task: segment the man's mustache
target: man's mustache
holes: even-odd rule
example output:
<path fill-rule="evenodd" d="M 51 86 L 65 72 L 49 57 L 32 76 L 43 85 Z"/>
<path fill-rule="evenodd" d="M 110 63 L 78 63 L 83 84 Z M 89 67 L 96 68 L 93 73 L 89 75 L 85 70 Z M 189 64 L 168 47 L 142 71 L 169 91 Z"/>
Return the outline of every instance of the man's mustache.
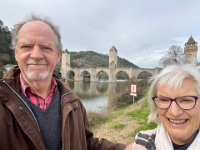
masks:
<path fill-rule="evenodd" d="M 29 65 L 47 65 L 48 63 L 44 60 L 28 60 L 27 63 Z"/>

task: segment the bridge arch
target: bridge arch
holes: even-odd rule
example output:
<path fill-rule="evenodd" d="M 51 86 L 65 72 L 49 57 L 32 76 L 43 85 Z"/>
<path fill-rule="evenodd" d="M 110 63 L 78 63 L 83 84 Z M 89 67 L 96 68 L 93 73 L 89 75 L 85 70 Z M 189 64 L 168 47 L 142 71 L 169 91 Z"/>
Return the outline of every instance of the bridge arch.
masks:
<path fill-rule="evenodd" d="M 71 71 L 68 71 L 66 76 L 67 80 L 71 80 L 74 81 L 75 76 L 75 72 L 73 70 L 69 70 Z"/>
<path fill-rule="evenodd" d="M 146 79 L 151 77 L 153 75 L 149 72 L 147 71 L 143 71 L 139 73 L 137 77 L 137 79 Z"/>
<path fill-rule="evenodd" d="M 90 81 L 91 76 L 90 72 L 86 71 L 88 70 L 83 70 L 85 71 L 82 71 L 80 76 L 82 81 Z"/>
<path fill-rule="evenodd" d="M 108 73 L 103 70 L 102 70 L 98 72 L 97 71 L 96 80 L 99 81 L 108 81 L 109 79 Z"/>
<path fill-rule="evenodd" d="M 127 72 L 123 71 L 118 71 L 115 75 L 114 79 L 117 80 L 129 80 L 130 78 Z"/>

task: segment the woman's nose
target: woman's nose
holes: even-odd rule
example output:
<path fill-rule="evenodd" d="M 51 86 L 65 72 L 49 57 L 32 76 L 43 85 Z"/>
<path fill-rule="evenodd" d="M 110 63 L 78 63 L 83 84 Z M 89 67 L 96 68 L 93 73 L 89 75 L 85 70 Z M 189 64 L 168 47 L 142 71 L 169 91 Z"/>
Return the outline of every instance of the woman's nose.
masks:
<path fill-rule="evenodd" d="M 183 112 L 183 110 L 179 107 L 175 101 L 172 101 L 171 105 L 168 110 L 169 113 L 174 116 L 178 116 L 182 114 Z"/>

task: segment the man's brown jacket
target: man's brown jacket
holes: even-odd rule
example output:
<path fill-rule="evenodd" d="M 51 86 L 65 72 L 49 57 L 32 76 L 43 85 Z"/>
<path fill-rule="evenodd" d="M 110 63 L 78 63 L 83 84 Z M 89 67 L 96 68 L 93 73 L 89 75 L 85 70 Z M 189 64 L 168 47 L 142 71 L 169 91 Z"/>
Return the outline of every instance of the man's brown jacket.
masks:
<path fill-rule="evenodd" d="M 20 71 L 17 67 L 11 71 L 2 79 L 0 81 L 0 137 L 1 135 L 0 144 L 0 150 L 46 150 L 37 121 L 32 112 L 21 97 L 20 97 L 19 93 L 21 93 L 20 81 L 19 77 Z M 60 90 L 61 96 L 62 123 L 62 134 L 61 132 L 62 140 L 62 150 L 121 150 L 125 148 L 125 146 L 120 144 L 114 144 L 104 139 L 99 140 L 99 139 L 93 137 L 93 133 L 90 129 L 85 109 L 78 97 L 71 91 L 58 79 L 56 79 L 58 83 L 58 89 Z"/>

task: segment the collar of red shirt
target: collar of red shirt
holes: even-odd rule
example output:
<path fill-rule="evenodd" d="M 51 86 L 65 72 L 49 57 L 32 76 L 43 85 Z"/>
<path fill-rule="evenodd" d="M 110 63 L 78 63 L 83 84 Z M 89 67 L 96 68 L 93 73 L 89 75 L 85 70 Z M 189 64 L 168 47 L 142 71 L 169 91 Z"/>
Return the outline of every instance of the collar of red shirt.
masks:
<path fill-rule="evenodd" d="M 30 87 L 25 81 L 23 78 L 21 73 L 20 72 L 20 77 L 21 87 L 23 94 L 27 97 L 29 97 L 29 94 L 28 93 L 30 92 L 34 94 L 35 94 L 34 91 L 32 91 Z M 49 93 L 55 93 L 55 91 L 57 87 L 57 83 L 54 77 L 52 80 L 51 92 Z"/>

